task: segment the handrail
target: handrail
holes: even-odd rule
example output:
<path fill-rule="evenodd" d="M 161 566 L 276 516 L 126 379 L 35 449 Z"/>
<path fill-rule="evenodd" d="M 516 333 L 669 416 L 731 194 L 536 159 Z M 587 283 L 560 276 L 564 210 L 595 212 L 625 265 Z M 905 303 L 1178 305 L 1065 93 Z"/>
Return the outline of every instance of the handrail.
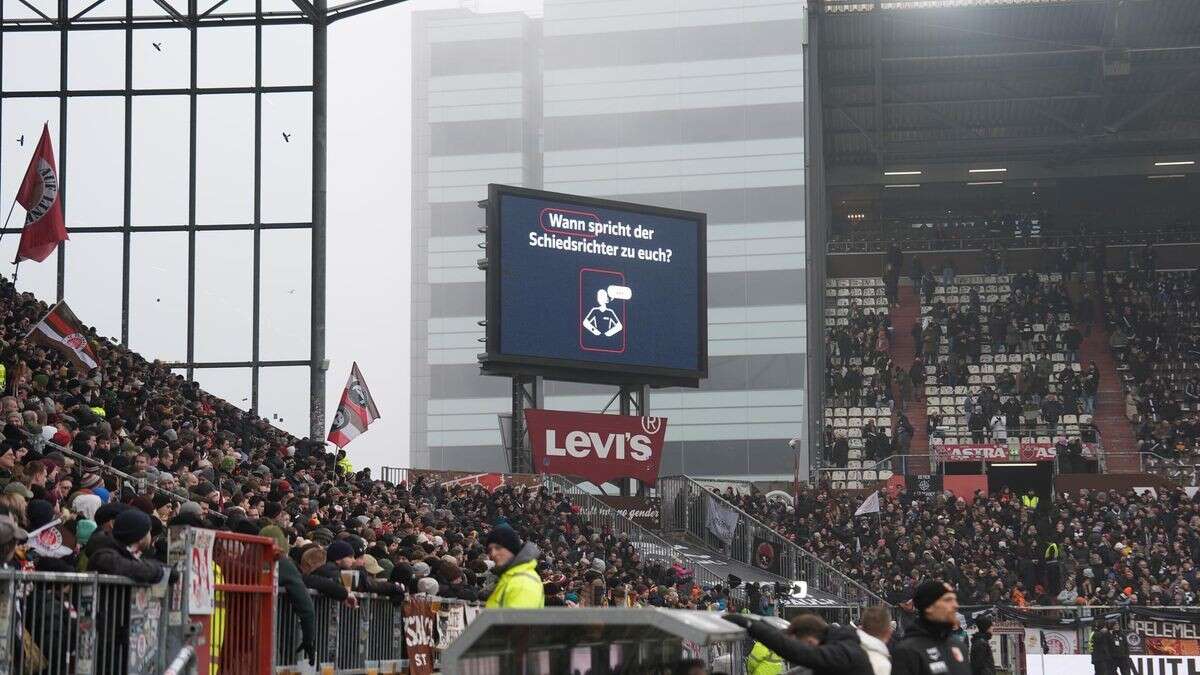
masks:
<path fill-rule="evenodd" d="M 835 471 L 852 472 L 875 471 L 887 470 L 892 472 L 905 474 L 906 470 L 898 472 L 893 469 L 894 461 L 900 461 L 907 467 L 908 458 L 924 458 L 929 460 L 930 472 L 935 471 L 936 461 L 935 455 L 931 447 L 930 453 L 893 454 L 871 465 L 856 468 L 840 467 L 822 467 L 815 470 L 820 483 L 822 473 L 830 473 Z"/>
<path fill-rule="evenodd" d="M 748 535 L 758 536 L 771 541 L 782 548 L 777 554 L 785 564 L 790 562 L 795 568 L 785 571 L 784 577 L 812 582 L 816 581 L 815 587 L 823 591 L 838 595 L 846 599 L 885 605 L 889 603 L 862 584 L 854 580 L 802 547 L 726 500 L 719 494 L 685 475 L 663 477 L 659 479 L 659 495 L 663 500 L 662 513 L 665 520 L 669 507 L 664 481 L 683 480 L 685 485 L 700 492 L 700 496 L 716 499 L 739 514 L 738 530 L 753 527 L 756 531 L 735 533 L 734 541 L 729 544 L 736 544 L 740 534 L 742 546 L 730 545 L 730 556 L 736 560 L 753 565 L 753 537 Z M 830 588 L 820 582 L 830 579 L 836 581 L 839 588 Z M 702 533 L 693 532 L 689 527 L 689 533 L 703 538 Z M 707 508 L 706 502 L 701 498 L 702 508 Z"/>
<path fill-rule="evenodd" d="M 45 445 L 101 471 L 110 473 L 126 481 L 131 481 L 137 485 L 150 488 L 157 494 L 165 495 L 181 504 L 191 500 L 173 492 L 162 488 L 145 479 L 135 477 L 101 461 L 77 452 L 72 449 L 65 447 L 51 441 L 45 441 Z M 224 520 L 226 516 L 213 508 L 208 514 Z"/>
<path fill-rule="evenodd" d="M 543 482 L 547 486 L 561 490 L 565 496 L 579 506 L 581 513 L 586 513 L 593 517 L 601 515 L 612 522 L 614 530 L 629 536 L 631 541 L 637 540 L 653 548 L 659 548 L 658 555 L 671 562 L 677 562 L 686 568 L 693 569 L 694 578 L 703 585 L 727 584 L 726 577 L 702 563 L 689 560 L 677 551 L 674 545 L 622 515 L 615 509 L 601 501 L 564 477 L 550 474 L 540 474 Z M 647 551 L 638 551 L 646 559 Z"/>
<path fill-rule="evenodd" d="M 1104 458 L 1137 456 L 1138 462 L 1138 467 L 1141 472 L 1155 474 L 1178 483 L 1185 483 L 1190 486 L 1200 484 L 1200 464 L 1200 460 L 1187 460 L 1166 457 L 1157 453 L 1142 451 L 1106 453 Z M 1184 481 L 1182 476 L 1172 475 L 1172 471 L 1189 471 L 1193 472 L 1189 480 Z"/>

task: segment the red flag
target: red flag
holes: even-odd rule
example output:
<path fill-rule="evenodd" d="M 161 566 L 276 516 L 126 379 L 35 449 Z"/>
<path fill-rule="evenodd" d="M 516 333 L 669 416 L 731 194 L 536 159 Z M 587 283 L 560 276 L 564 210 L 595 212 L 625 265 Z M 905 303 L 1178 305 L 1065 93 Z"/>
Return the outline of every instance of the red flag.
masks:
<path fill-rule="evenodd" d="M 370 423 L 381 417 L 379 412 L 355 361 L 345 388 L 330 431 L 327 439 L 340 448 L 344 447 L 357 436 L 366 431 Z"/>
<path fill-rule="evenodd" d="M 16 200 L 27 212 L 15 262 L 28 259 L 41 262 L 53 252 L 61 242 L 69 239 L 63 218 L 60 195 L 60 183 L 48 128 L 45 124 L 42 134 L 18 191 Z"/>
<path fill-rule="evenodd" d="M 65 302 L 58 302 L 25 337 L 36 343 L 61 351 L 81 371 L 89 371 L 99 366 L 97 356 L 85 336 L 83 326 Z"/>

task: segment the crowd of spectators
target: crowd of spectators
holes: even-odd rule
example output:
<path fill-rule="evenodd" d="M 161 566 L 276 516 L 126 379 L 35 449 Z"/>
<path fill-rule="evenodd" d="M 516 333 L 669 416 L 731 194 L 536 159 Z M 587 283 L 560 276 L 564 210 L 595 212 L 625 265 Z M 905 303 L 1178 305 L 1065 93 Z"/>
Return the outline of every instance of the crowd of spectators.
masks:
<path fill-rule="evenodd" d="M 279 577 L 301 615 L 306 651 L 314 644 L 306 589 L 349 604 L 357 602 L 352 591 L 371 592 L 399 599 L 415 592 L 470 601 L 484 601 L 497 577 L 486 547 L 490 533 L 508 529 L 538 557 L 547 606 L 650 605 L 687 608 L 726 607 L 731 595 L 722 586 L 702 590 L 684 565 L 642 560 L 643 552 L 625 537 L 594 525 L 562 494 L 541 486 L 503 486 L 492 492 L 479 485 L 444 485 L 430 475 L 397 485 L 373 478 L 369 469 L 355 471 L 345 454 L 320 441 L 294 438 L 263 420 L 205 392 L 160 362 L 147 362 L 127 349 L 89 332 L 86 336 L 101 365 L 89 372 L 76 371 L 61 353 L 23 339 L 49 308 L 29 294 L 19 294 L 10 282 L 0 279 L 0 354 L 4 435 L 0 448 L 0 566 L 18 570 L 104 572 L 150 583 L 172 573 L 167 542 L 177 526 L 196 526 L 271 537 L 285 554 Z M 39 536 L 53 529 L 58 537 Z"/>
<path fill-rule="evenodd" d="M 1130 270 L 1105 275 L 1106 318 L 1111 332 L 1110 345 L 1121 367 L 1125 392 L 1126 415 L 1135 427 L 1139 451 L 1152 453 L 1178 471 L 1195 473 L 1195 466 L 1200 463 L 1200 270 L 1185 272 L 1157 272 L 1152 250 L 1142 253 Z"/>
<path fill-rule="evenodd" d="M 880 513 L 854 516 L 863 496 L 812 490 L 800 492 L 796 506 L 759 495 L 724 493 L 724 497 L 891 602 L 903 603 L 922 579 L 942 578 L 956 585 L 962 604 L 1002 604 L 1019 606 L 1148 605 L 1194 606 L 1200 604 L 1197 586 L 1200 581 L 1200 501 L 1180 489 L 1150 491 L 1080 491 L 1053 503 L 1043 500 L 1032 508 L 1007 489 L 991 496 L 978 492 L 970 500 L 947 493 L 924 494 L 901 489 L 893 496 L 882 490 Z"/>

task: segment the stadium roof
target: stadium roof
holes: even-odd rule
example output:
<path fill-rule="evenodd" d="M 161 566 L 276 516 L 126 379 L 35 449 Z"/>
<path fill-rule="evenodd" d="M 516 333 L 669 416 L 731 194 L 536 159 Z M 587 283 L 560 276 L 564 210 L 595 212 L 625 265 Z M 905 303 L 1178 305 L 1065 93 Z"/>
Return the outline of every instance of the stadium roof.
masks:
<path fill-rule="evenodd" d="M 968 161 L 995 157 L 1050 160 L 1061 164 L 1083 159 L 1135 156 L 1200 148 L 1200 1 L 1188 0 L 904 0 L 869 2 L 824 0 L 820 14 L 817 51 L 822 77 L 825 146 L 829 166 L 866 165 L 888 166 L 907 162 Z"/>

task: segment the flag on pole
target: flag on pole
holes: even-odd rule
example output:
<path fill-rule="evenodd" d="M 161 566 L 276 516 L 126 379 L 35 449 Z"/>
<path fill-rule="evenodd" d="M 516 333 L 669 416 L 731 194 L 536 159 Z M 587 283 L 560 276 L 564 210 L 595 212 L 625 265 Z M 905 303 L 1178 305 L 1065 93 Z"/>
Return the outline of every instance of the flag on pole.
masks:
<path fill-rule="evenodd" d="M 863 503 L 859 506 L 854 515 L 856 516 L 880 512 L 880 502 L 879 491 L 877 490 L 866 498 Z"/>
<path fill-rule="evenodd" d="M 25 337 L 35 343 L 58 350 L 71 361 L 76 368 L 86 372 L 98 367 L 99 360 L 84 334 L 83 326 L 64 301 L 60 301 L 41 319 Z"/>
<path fill-rule="evenodd" d="M 41 136 L 17 193 L 16 200 L 27 212 L 14 264 L 24 260 L 43 261 L 58 247 L 59 243 L 69 238 L 63 218 L 60 194 L 60 182 L 54 157 L 48 125 L 44 125 Z"/>
<path fill-rule="evenodd" d="M 340 448 L 344 447 L 356 437 L 367 430 L 370 423 L 382 417 L 355 362 L 343 393 L 327 439 Z"/>

